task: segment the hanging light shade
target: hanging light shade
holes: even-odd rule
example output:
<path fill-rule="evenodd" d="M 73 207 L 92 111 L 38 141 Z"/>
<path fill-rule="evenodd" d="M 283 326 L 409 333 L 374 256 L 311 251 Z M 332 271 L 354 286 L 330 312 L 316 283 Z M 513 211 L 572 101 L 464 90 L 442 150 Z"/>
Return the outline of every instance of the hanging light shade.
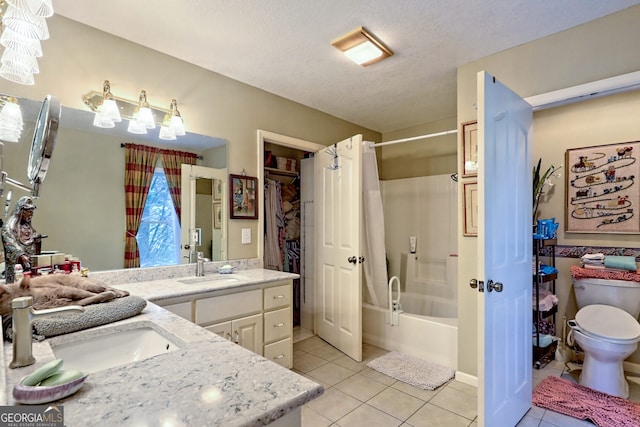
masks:
<path fill-rule="evenodd" d="M 29 13 L 32 15 L 47 18 L 53 15 L 54 12 L 52 4 L 52 0 L 5 0 L 8 4 L 18 9 L 20 9 Z"/>
<path fill-rule="evenodd" d="M 183 121 L 180 113 L 177 108 L 177 101 L 173 98 L 170 105 L 171 118 L 170 116 L 170 123 L 169 125 L 173 131 L 175 135 L 182 136 L 186 134 Z"/>
<path fill-rule="evenodd" d="M 176 140 L 176 134 L 170 125 L 171 117 L 168 113 L 164 117 L 163 123 L 160 128 L 159 137 L 160 139 L 167 140 Z"/>
<path fill-rule="evenodd" d="M 21 35 L 6 27 L 0 36 L 0 44 L 6 48 L 21 54 L 37 57 L 41 57 L 43 53 L 40 40 L 28 38 Z"/>
<path fill-rule="evenodd" d="M 33 39 L 46 40 L 49 38 L 49 32 L 45 17 L 40 16 L 36 16 L 25 10 L 9 5 L 7 8 L 2 20 L 3 26 L 10 29 L 24 37 Z"/>
<path fill-rule="evenodd" d="M 102 104 L 96 112 L 94 119 L 93 125 L 98 127 L 107 128 L 112 128 L 115 126 L 115 122 L 119 122 L 122 120 L 120 115 L 119 108 L 114 97 L 110 91 L 110 82 L 106 79 L 103 84 L 103 97 Z"/>
<path fill-rule="evenodd" d="M 0 63 L 3 65 L 8 65 L 27 73 L 35 74 L 39 73 L 39 69 L 38 62 L 36 57 L 22 54 L 10 49 L 5 49 L 0 59 Z"/>
<path fill-rule="evenodd" d="M 0 77 L 13 82 L 25 85 L 34 85 L 34 80 L 33 73 L 27 73 L 24 69 L 19 67 L 14 64 L 2 64 L 0 67 Z"/>
<path fill-rule="evenodd" d="M 147 132 L 147 128 L 143 125 L 140 124 L 138 120 L 139 112 L 139 107 L 136 107 L 136 108 L 131 118 L 128 125 L 127 130 L 129 133 L 138 134 L 146 134 Z"/>
<path fill-rule="evenodd" d="M 3 106 L 0 112 L 0 140 L 11 142 L 18 142 L 23 128 L 23 120 L 20 107 L 16 98 L 12 97 L 7 97 Z"/>
<path fill-rule="evenodd" d="M 148 101 L 147 103 L 146 91 L 142 90 L 139 97 L 138 114 L 137 119 L 138 125 L 143 126 L 147 129 L 155 129 L 156 125 Z"/>

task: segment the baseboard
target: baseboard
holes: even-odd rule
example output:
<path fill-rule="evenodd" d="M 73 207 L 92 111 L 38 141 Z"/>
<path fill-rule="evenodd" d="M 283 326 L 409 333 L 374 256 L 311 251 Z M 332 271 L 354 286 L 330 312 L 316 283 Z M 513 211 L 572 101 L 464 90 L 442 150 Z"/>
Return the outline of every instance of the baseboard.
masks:
<path fill-rule="evenodd" d="M 478 384 L 478 380 L 477 376 L 472 376 L 472 375 L 457 371 L 455 374 L 455 379 L 463 383 L 477 388 Z"/>
<path fill-rule="evenodd" d="M 623 361 L 623 368 L 625 372 L 631 373 L 635 374 L 640 375 L 640 364 L 625 361 L 624 363 Z"/>

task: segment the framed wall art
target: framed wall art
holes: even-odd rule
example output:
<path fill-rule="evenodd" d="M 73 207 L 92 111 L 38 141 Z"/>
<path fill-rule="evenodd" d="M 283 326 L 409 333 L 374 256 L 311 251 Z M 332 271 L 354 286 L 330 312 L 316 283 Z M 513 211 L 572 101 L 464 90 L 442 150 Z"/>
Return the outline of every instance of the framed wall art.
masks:
<path fill-rule="evenodd" d="M 565 154 L 566 181 L 565 190 L 565 228 L 566 232 L 587 233 L 613 233 L 640 234 L 640 219 L 638 212 L 640 201 L 640 187 L 637 182 L 640 175 L 640 141 L 629 142 L 572 149 L 567 150 Z"/>
<path fill-rule="evenodd" d="M 230 179 L 230 219 L 258 219 L 258 196 L 256 191 L 257 183 L 257 178 L 244 175 L 229 175 Z"/>
<path fill-rule="evenodd" d="M 213 221 L 214 229 L 221 229 L 222 219 L 222 203 L 218 202 L 214 202 L 213 205 Z"/>
<path fill-rule="evenodd" d="M 213 199 L 217 201 L 222 199 L 222 194 L 223 180 L 219 179 L 214 179 L 213 198 Z"/>
<path fill-rule="evenodd" d="M 463 236 L 477 236 L 478 232 L 478 187 L 477 182 L 470 182 L 468 183 L 464 183 L 464 227 Z"/>
<path fill-rule="evenodd" d="M 463 166 L 463 172 L 462 177 L 470 177 L 477 176 L 478 160 L 478 145 L 477 121 L 462 123 L 462 130 Z"/>

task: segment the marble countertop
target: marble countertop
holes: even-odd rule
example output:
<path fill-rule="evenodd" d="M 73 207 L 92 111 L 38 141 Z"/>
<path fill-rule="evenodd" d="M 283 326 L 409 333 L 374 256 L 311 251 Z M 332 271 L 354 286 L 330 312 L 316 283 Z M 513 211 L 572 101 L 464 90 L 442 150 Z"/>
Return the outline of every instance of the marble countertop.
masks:
<path fill-rule="evenodd" d="M 208 297 L 227 293 L 236 292 L 240 289 L 249 290 L 267 283 L 296 278 L 300 275 L 290 273 L 263 269 L 249 269 L 245 270 L 238 270 L 231 274 L 210 273 L 202 277 L 191 276 L 176 278 L 155 280 L 117 285 L 112 286 L 116 288 L 127 290 L 130 294 L 139 296 L 160 305 L 167 300 L 174 302 L 183 299 L 188 299 L 195 296 Z"/>
<path fill-rule="evenodd" d="M 6 404 L 13 405 L 12 387 L 21 378 L 55 357 L 50 346 L 104 334 L 105 330 L 120 331 L 151 325 L 161 333 L 182 344 L 179 349 L 138 362 L 91 373 L 83 387 L 75 394 L 57 402 L 64 405 L 65 424 L 69 426 L 89 425 L 98 426 L 130 425 L 215 426 L 256 426 L 268 424 L 322 394 L 323 387 L 305 378 L 165 310 L 150 302 L 140 315 L 103 326 L 48 339 L 33 345 L 33 352 L 37 361 L 35 365 L 17 369 L 5 369 L 6 383 Z M 116 286 L 153 301 L 203 294 L 225 293 L 238 288 L 257 286 L 261 283 L 297 277 L 292 274 L 259 269 L 238 270 L 236 280 L 220 279 L 192 284 L 187 284 L 176 281 L 194 277 L 155 280 Z M 5 368 L 12 357 L 12 346 L 5 342 L 4 351 Z"/>

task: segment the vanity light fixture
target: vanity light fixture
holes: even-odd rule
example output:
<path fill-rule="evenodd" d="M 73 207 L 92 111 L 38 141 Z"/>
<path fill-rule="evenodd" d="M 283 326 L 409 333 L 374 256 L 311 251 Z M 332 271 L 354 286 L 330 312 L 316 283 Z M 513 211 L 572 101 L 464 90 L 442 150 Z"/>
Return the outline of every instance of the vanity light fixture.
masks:
<path fill-rule="evenodd" d="M 116 96 L 111 93 L 109 81 L 105 79 L 102 92 L 91 91 L 83 96 L 83 101 L 95 114 L 93 124 L 98 127 L 107 128 L 115 127 L 117 122 L 127 118 L 127 132 L 137 134 L 147 134 L 148 129 L 153 129 L 160 125 L 159 139 L 175 140 L 177 136 L 182 136 L 186 134 L 183 121 L 177 106 L 177 101 L 172 99 L 169 110 L 148 105 L 146 90 L 141 91 L 137 102 Z M 162 118 L 162 121 L 157 121 L 156 118 Z"/>
<path fill-rule="evenodd" d="M 363 66 L 367 66 L 392 56 L 393 52 L 378 39 L 370 33 L 363 27 L 361 27 L 349 33 L 334 40 L 331 44 L 346 55 L 350 59 L 356 63 Z"/>
<path fill-rule="evenodd" d="M 52 0 L 6 0 L 7 6 L 2 16 L 2 34 L 0 38 L 0 44 L 5 48 L 0 61 L 0 76 L 14 82 L 27 85 L 34 85 L 33 75 L 39 72 L 36 58 L 42 56 L 42 50 L 39 41 L 49 39 L 49 34 L 46 19 L 53 15 Z M 6 2 L 0 1 L 0 7 Z"/>
<path fill-rule="evenodd" d="M 4 103 L 0 111 L 0 140 L 8 142 L 19 142 L 19 141 L 23 127 L 23 120 L 21 110 L 18 101 L 15 97 L 10 96 L 1 98 Z"/>
<path fill-rule="evenodd" d="M 175 140 L 177 139 L 175 131 L 171 128 L 171 117 L 169 114 L 165 114 L 163 122 L 160 128 L 159 138 L 165 140 Z"/>
<path fill-rule="evenodd" d="M 170 123 L 169 125 L 173 131 L 177 136 L 183 136 L 186 134 L 183 121 L 180 113 L 177 108 L 177 103 L 176 99 L 172 99 L 170 106 Z"/>
<path fill-rule="evenodd" d="M 138 121 L 139 112 L 139 108 L 136 107 L 133 114 L 129 120 L 129 123 L 127 129 L 128 133 L 139 134 L 146 134 L 147 130 L 146 126 Z"/>
<path fill-rule="evenodd" d="M 106 79 L 103 84 L 103 89 L 102 102 L 95 114 L 93 124 L 95 126 L 103 128 L 111 128 L 115 127 L 115 123 L 122 120 L 120 115 L 119 108 L 110 90 L 110 82 Z"/>
<path fill-rule="evenodd" d="M 138 112 L 137 119 L 138 125 L 143 126 L 147 129 L 155 129 L 156 126 L 155 121 L 146 96 L 146 91 L 142 90 L 139 97 Z"/>

